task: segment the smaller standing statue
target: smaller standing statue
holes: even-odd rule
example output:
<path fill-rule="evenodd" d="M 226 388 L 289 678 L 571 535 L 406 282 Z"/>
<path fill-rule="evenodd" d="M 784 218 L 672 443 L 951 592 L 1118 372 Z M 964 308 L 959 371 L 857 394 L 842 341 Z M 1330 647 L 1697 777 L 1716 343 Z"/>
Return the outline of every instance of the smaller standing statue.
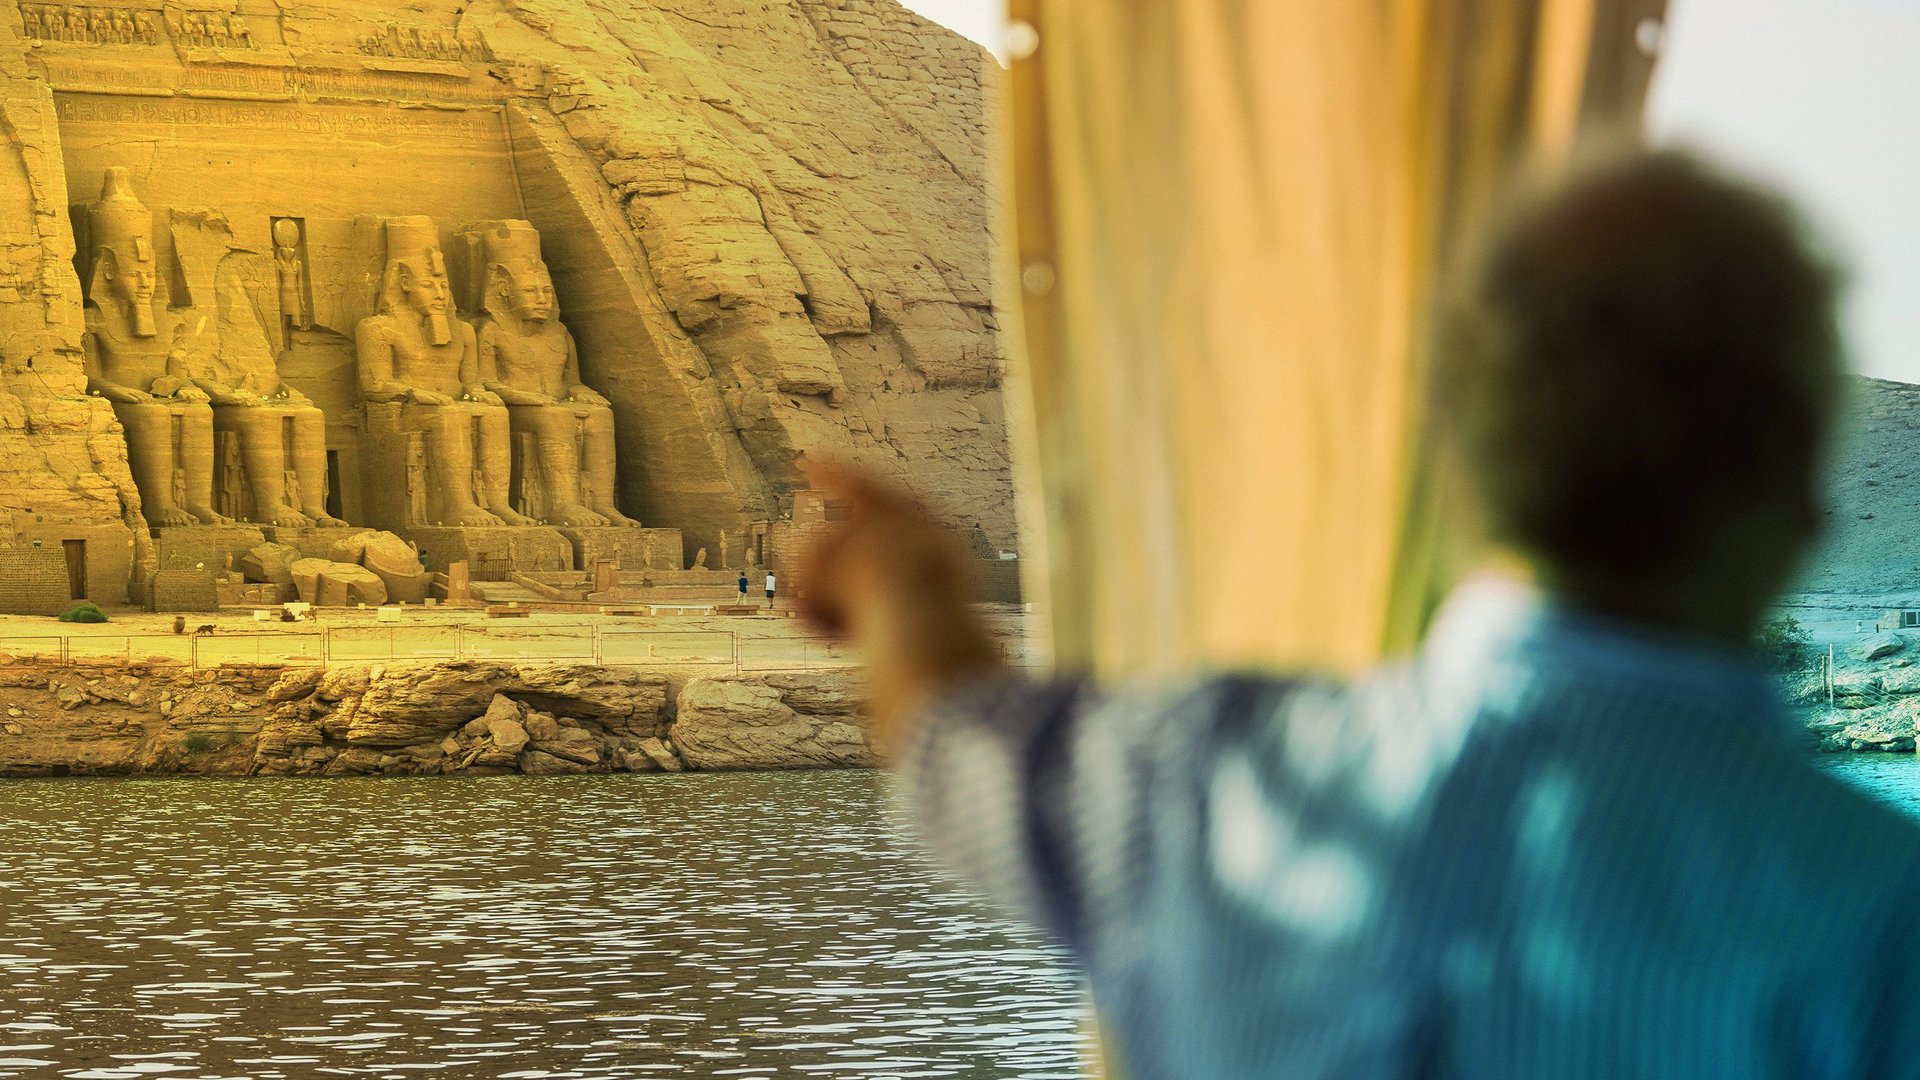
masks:
<path fill-rule="evenodd" d="M 613 415 L 606 399 L 582 383 L 574 338 L 559 319 L 551 278 L 540 254 L 538 233 L 524 220 L 486 222 L 476 227 L 484 268 L 482 303 L 484 314 L 477 327 L 480 375 L 486 387 L 507 403 L 513 432 L 532 435 L 537 461 L 522 464 L 522 475 L 538 475 L 538 497 L 525 500 L 533 517 L 563 526 L 638 526 L 637 522 L 621 513 L 616 503 L 616 458 Z"/>
<path fill-rule="evenodd" d="M 303 278 L 304 264 L 299 247 L 301 238 L 299 222 L 289 218 L 279 218 L 273 222 L 271 231 L 274 244 L 274 261 L 278 285 L 278 295 L 283 318 L 292 328 L 309 329 L 313 326 L 307 305 Z"/>

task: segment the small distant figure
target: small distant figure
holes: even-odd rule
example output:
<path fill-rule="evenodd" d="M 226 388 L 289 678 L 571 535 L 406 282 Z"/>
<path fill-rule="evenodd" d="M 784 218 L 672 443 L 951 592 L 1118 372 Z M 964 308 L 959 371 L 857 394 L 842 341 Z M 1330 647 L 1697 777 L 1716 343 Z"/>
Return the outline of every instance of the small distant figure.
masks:
<path fill-rule="evenodd" d="M 201 636 L 214 634 L 217 628 L 215 624 L 203 624 L 194 629 L 194 636 Z"/>
<path fill-rule="evenodd" d="M 702 547 L 697 552 L 692 568 L 698 570 L 703 570 L 707 568 L 708 553 L 706 548 Z"/>
<path fill-rule="evenodd" d="M 739 576 L 737 581 L 738 597 L 738 603 L 744 605 L 747 603 L 750 584 L 747 576 L 743 571 Z"/>
<path fill-rule="evenodd" d="M 765 593 L 769 607 L 771 607 L 776 595 L 776 575 L 770 571 L 766 574 L 765 583 Z"/>

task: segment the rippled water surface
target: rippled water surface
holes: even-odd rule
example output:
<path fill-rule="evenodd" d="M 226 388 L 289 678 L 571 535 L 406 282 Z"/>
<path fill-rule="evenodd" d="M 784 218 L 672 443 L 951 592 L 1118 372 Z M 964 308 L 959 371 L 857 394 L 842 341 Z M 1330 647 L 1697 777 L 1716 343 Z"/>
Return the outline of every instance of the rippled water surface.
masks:
<path fill-rule="evenodd" d="M 1825 755 L 1819 759 L 1822 766 L 1880 799 L 1916 817 L 1920 817 L 1920 758 L 1910 753 L 1842 753 Z"/>
<path fill-rule="evenodd" d="M 1075 1077 L 1078 1007 L 1074 984 L 1042 946 L 936 888 L 928 871 L 891 841 L 878 775 L 837 773 L 434 780 L 0 782 L 0 1077 L 754 1077 Z"/>

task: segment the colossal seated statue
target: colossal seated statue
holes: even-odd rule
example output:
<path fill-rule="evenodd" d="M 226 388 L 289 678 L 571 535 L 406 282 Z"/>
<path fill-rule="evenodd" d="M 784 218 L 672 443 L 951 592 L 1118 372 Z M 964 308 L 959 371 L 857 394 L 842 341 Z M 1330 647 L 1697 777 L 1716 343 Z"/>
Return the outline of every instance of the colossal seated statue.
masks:
<path fill-rule="evenodd" d="M 133 195 L 126 167 L 107 168 L 100 199 L 86 207 L 88 271 L 85 309 L 84 362 L 90 390 L 110 400 L 126 434 L 131 469 L 148 524 L 161 527 L 227 523 L 212 507 L 213 421 L 208 394 L 193 383 L 186 372 L 186 337 L 180 319 L 157 300 L 158 269 L 151 212 Z"/>
<path fill-rule="evenodd" d="M 272 270 L 266 256 L 237 248 L 224 215 L 210 211 L 174 207 L 168 236 L 194 318 L 213 320 L 215 332 L 196 335 L 181 369 L 211 400 L 215 439 L 215 484 L 217 507 L 232 517 L 278 528 L 344 527 L 347 523 L 329 514 L 326 418 L 310 400 L 281 380 L 276 363 L 276 336 L 269 331 Z"/>
<path fill-rule="evenodd" d="M 607 400 L 582 382 L 574 339 L 559 319 L 551 278 L 540 254 L 538 232 L 526 221 L 505 219 L 475 226 L 485 273 L 481 279 L 483 317 L 477 323 L 478 365 L 482 384 L 506 403 L 513 432 L 532 436 L 533 460 L 521 462 L 523 504 L 535 518 L 557 525 L 578 527 L 639 526 L 619 511 L 616 501 L 614 420 Z"/>
<path fill-rule="evenodd" d="M 455 315 L 437 227 L 429 217 L 409 216 L 387 219 L 384 225 L 385 263 L 376 312 L 358 322 L 355 342 L 360 392 L 368 406 L 397 405 L 399 431 L 420 433 L 426 441 L 426 516 L 413 525 L 497 526 L 534 524 L 508 504 L 511 458 L 509 417 L 501 399 L 480 383 L 475 331 Z"/>
<path fill-rule="evenodd" d="M 280 380 L 270 353 L 252 356 L 223 356 L 216 365 L 187 362 L 196 385 L 210 396 L 215 432 L 230 432 L 237 440 L 251 508 L 246 520 L 284 528 L 345 527 L 349 523 L 326 513 L 328 489 L 325 416 L 309 399 Z"/>

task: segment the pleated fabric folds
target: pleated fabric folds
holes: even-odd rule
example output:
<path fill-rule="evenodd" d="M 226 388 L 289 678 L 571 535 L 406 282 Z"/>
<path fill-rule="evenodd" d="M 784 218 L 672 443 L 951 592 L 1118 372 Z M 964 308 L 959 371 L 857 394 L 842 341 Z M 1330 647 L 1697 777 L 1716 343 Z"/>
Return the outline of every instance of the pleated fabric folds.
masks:
<path fill-rule="evenodd" d="M 1518 162 L 1566 154 L 1589 127 L 1637 125 L 1667 0 L 1012 0 L 1016 54 L 1007 80 L 1012 219 L 1007 272 L 1014 424 L 1025 492 L 1029 586 L 1060 664 L 1107 674 L 1242 664 L 1351 670 L 1413 643 L 1461 553 L 1422 408 L 1428 322 L 1448 259 Z"/>

